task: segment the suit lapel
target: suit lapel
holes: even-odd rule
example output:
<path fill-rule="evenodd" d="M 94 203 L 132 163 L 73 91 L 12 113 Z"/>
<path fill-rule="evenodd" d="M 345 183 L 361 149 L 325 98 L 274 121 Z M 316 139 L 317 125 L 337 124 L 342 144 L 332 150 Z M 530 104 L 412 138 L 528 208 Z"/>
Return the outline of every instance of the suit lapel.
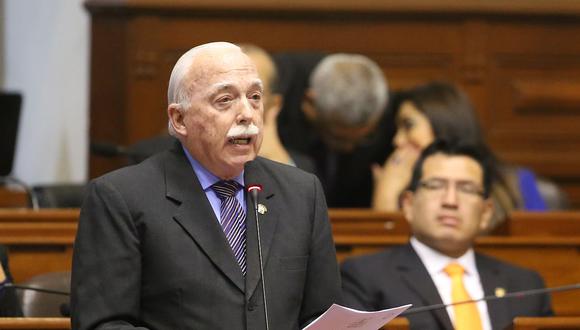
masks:
<path fill-rule="evenodd" d="M 439 304 L 443 304 L 436 287 L 431 278 L 427 270 L 418 256 L 409 243 L 408 245 L 402 247 L 400 257 L 397 261 L 397 268 L 400 273 L 402 282 L 422 300 L 425 306 Z M 430 312 L 435 318 L 443 329 L 454 330 L 451 321 L 445 309 L 439 309 Z"/>
<path fill-rule="evenodd" d="M 261 164 L 259 160 L 254 160 L 256 166 L 246 168 L 244 180 L 246 187 L 253 184 L 257 184 L 262 185 L 262 190 L 259 194 L 258 199 L 258 203 L 264 206 L 262 209 L 263 213 L 258 213 L 260 234 L 262 250 L 262 257 L 265 269 L 267 268 L 272 241 L 275 233 L 279 217 L 280 202 L 276 195 L 276 184 L 265 174 L 266 172 L 260 168 Z M 250 197 L 246 195 L 247 213 L 247 263 L 246 286 L 246 298 L 249 299 L 253 294 L 256 289 L 261 277 L 260 275 L 255 210 Z"/>
<path fill-rule="evenodd" d="M 507 293 L 507 288 L 505 287 L 506 279 L 498 268 L 486 258 L 476 254 L 476 263 L 484 293 L 485 296 L 496 295 L 496 290 L 502 289 Z M 509 324 L 511 321 L 509 308 L 505 299 L 500 299 L 487 302 L 488 313 L 490 317 L 491 324 L 493 329 L 498 329 L 502 325 Z"/>
<path fill-rule="evenodd" d="M 165 163 L 166 197 L 181 203 L 173 217 L 215 265 L 243 292 L 245 285 L 243 275 L 220 225 L 190 164 L 182 150 L 178 142 L 169 153 L 169 157 Z"/>

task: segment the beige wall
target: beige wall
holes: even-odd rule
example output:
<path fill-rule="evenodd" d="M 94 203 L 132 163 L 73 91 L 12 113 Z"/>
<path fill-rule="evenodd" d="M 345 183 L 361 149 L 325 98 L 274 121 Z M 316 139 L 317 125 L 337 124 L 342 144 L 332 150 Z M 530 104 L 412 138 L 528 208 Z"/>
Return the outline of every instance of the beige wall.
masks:
<path fill-rule="evenodd" d="M 1 90 L 4 85 L 4 24 L 0 24 L 0 88 Z M 5 22 L 4 15 L 4 0 L 0 0 L 0 22 Z"/>
<path fill-rule="evenodd" d="M 87 147 L 88 81 L 89 16 L 83 6 L 83 0 L 53 0 L 49 1 L 35 0 L 0 0 L 3 4 L 3 76 L 3 90 L 22 93 L 23 101 L 18 134 L 13 175 L 29 184 L 36 184 L 86 181 Z"/>

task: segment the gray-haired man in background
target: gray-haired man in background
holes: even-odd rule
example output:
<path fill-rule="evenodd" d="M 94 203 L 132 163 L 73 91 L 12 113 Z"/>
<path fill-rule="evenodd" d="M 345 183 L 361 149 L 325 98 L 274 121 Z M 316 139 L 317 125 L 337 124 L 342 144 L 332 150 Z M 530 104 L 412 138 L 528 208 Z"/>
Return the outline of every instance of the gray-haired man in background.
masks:
<path fill-rule="evenodd" d="M 391 150 L 389 134 L 393 131 L 390 111 L 386 111 L 388 96 L 387 83 L 382 71 L 378 65 L 366 56 L 355 54 L 341 54 L 287 53 L 274 56 L 280 76 L 280 90 L 284 97 L 284 104 L 278 120 L 279 133 L 284 146 L 310 156 L 316 165 L 316 172 L 324 187 L 329 206 L 334 207 L 369 207 L 372 188 L 371 164 L 384 160 Z"/>

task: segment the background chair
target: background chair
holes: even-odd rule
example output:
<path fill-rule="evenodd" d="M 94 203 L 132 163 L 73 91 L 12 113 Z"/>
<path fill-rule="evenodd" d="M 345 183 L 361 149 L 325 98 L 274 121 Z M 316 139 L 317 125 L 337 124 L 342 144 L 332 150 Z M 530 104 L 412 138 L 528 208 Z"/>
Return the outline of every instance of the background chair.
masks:
<path fill-rule="evenodd" d="M 40 292 L 24 289 L 20 289 L 16 292 L 21 305 L 24 317 L 61 317 L 65 314 L 69 314 L 69 296 Z M 38 275 L 33 277 L 27 281 L 19 284 L 24 286 L 70 292 L 71 272 L 52 272 Z"/>
<path fill-rule="evenodd" d="M 542 177 L 537 177 L 537 183 L 540 194 L 544 200 L 548 209 L 552 211 L 561 210 L 565 210 L 570 209 L 570 204 L 569 199 L 567 195 L 563 190 L 559 188 L 557 184 L 550 180 Z"/>
<path fill-rule="evenodd" d="M 79 208 L 83 202 L 86 190 L 86 184 L 55 184 L 51 185 L 38 185 L 33 187 L 31 192 L 35 197 L 38 203 L 38 207 L 43 208 Z"/>

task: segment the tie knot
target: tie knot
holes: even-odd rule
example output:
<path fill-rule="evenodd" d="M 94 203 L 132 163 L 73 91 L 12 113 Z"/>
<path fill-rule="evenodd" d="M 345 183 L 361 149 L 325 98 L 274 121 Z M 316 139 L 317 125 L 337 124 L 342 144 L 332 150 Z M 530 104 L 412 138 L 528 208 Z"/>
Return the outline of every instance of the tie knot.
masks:
<path fill-rule="evenodd" d="M 448 265 L 447 265 L 444 270 L 450 277 L 458 276 L 462 276 L 464 273 L 464 269 L 460 264 L 456 263 L 452 263 Z"/>
<path fill-rule="evenodd" d="M 233 180 L 223 180 L 217 182 L 211 186 L 214 191 L 220 199 L 221 200 L 234 196 L 238 190 L 242 188 L 242 186 L 237 182 Z"/>

